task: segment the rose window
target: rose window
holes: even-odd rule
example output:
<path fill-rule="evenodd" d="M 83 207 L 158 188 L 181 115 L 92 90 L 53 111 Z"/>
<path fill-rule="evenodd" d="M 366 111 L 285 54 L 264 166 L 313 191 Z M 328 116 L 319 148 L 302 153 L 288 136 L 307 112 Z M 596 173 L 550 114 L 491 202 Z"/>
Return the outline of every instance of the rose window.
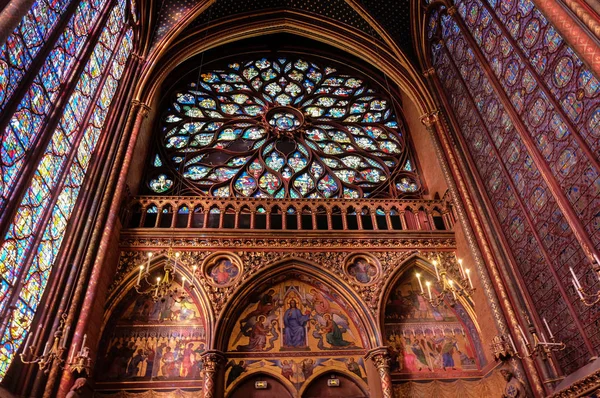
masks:
<path fill-rule="evenodd" d="M 410 151 L 406 135 L 395 116 L 391 101 L 367 85 L 362 79 L 345 74 L 333 68 L 298 59 L 277 58 L 230 64 L 225 69 L 202 73 L 197 80 L 175 94 L 172 104 L 160 121 L 160 141 L 152 161 L 148 187 L 153 193 L 203 195 L 223 197 L 326 198 L 391 197 L 416 197 L 420 195 L 421 186 Z"/>

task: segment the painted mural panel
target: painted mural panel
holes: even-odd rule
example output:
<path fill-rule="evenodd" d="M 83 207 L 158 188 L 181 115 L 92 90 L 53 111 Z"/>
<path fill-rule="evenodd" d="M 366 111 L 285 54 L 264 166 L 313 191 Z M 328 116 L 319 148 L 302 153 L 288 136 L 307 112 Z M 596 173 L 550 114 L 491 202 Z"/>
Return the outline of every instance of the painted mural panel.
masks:
<path fill-rule="evenodd" d="M 114 311 L 117 315 L 112 319 L 102 340 L 96 379 L 102 384 L 108 383 L 112 386 L 124 387 L 122 383 L 132 383 L 165 382 L 201 380 L 202 363 L 200 358 L 206 349 L 206 333 L 204 317 L 196 304 L 188 296 L 181 299 L 169 297 L 156 301 L 147 295 L 138 296 L 131 294 L 122 301 L 130 304 Z"/>
<path fill-rule="evenodd" d="M 269 373 L 280 380 L 292 390 L 299 391 L 305 383 L 322 372 L 336 370 L 352 378 L 358 383 L 366 383 L 366 372 L 363 358 L 366 351 L 368 336 L 357 314 L 348 301 L 324 283 L 302 274 L 280 276 L 270 280 L 244 301 L 244 308 L 239 311 L 230 333 L 227 355 L 230 359 L 226 368 L 225 380 L 228 391 L 247 375 L 256 372 Z"/>
<path fill-rule="evenodd" d="M 249 299 L 249 304 L 242 313 L 232 332 L 227 351 L 248 352 L 271 352 L 304 351 L 311 352 L 344 349 L 360 349 L 364 346 L 361 340 L 362 336 L 357 327 L 358 321 L 354 312 L 342 302 L 340 296 L 321 284 L 316 286 L 300 280 L 283 282 Z"/>
<path fill-rule="evenodd" d="M 444 304 L 434 308 L 419 292 L 419 288 L 414 278 L 415 268 L 405 273 L 392 290 L 386 302 L 384 317 L 384 336 L 386 343 L 392 350 L 392 372 L 400 376 L 405 375 L 411 378 L 454 378 L 477 374 L 485 360 L 482 354 L 481 346 L 476 327 L 459 303 L 453 308 Z"/>

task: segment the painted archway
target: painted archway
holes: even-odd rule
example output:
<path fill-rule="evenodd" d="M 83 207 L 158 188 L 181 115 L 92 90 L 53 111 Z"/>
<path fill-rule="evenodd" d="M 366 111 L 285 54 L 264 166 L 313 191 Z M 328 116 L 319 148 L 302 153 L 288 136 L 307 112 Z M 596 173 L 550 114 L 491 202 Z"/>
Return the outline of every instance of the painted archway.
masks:
<path fill-rule="evenodd" d="M 483 347 L 478 326 L 472 315 L 472 304 L 459 295 L 456 304 L 445 301 L 436 307 L 427 300 L 426 294 L 421 294 L 421 286 L 415 274 L 420 273 L 423 284 L 428 280 L 433 281 L 436 277 L 429 260 L 416 255 L 404 261 L 390 280 L 382 297 L 380 318 L 383 338 L 390 349 L 392 358 L 391 371 L 394 379 L 454 379 L 464 377 L 480 377 L 487 362 L 483 353 Z M 436 285 L 432 283 L 432 293 L 437 295 Z"/>
<path fill-rule="evenodd" d="M 154 298 L 142 278 L 142 290 L 147 290 L 145 294 L 137 293 L 133 285 L 137 283 L 138 268 L 132 269 L 121 282 L 111 296 L 105 318 L 105 323 L 99 345 L 95 378 L 97 388 L 103 389 L 144 388 L 170 387 L 174 381 L 181 387 L 198 388 L 203 377 L 201 355 L 210 347 L 212 314 L 202 289 L 189 289 L 189 282 L 193 276 L 185 273 L 190 271 L 180 266 L 177 270 L 172 284 L 178 293 L 158 299 Z M 166 254 L 162 253 L 155 256 L 148 266 L 150 279 L 163 274 L 165 263 L 174 261 Z M 188 281 L 187 285 L 181 281 L 184 276 Z M 140 260 L 146 257 L 138 254 Z"/>
<path fill-rule="evenodd" d="M 283 379 L 293 387 L 296 396 L 300 396 L 303 386 L 317 375 L 331 371 L 347 375 L 351 372 L 366 386 L 365 352 L 379 343 L 378 331 L 374 330 L 371 316 L 359 297 L 352 293 L 349 287 L 344 286 L 326 271 L 314 264 L 292 259 L 269 265 L 261 275 L 246 283 L 236 298 L 224 311 L 216 328 L 215 346 L 223 351 L 229 359 L 225 371 L 225 389 L 228 394 L 235 389 L 236 381 L 254 373 L 261 372 Z"/>

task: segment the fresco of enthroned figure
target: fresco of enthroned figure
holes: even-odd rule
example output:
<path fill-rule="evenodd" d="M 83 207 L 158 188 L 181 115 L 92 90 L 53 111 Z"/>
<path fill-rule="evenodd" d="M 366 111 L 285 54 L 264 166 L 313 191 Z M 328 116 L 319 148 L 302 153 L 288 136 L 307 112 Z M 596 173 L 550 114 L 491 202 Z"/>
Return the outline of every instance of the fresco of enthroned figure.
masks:
<path fill-rule="evenodd" d="M 432 306 L 424 296 L 419 293 L 419 286 L 414 277 L 416 268 L 404 273 L 391 290 L 387 299 L 384 312 L 384 336 L 386 343 L 392 350 L 392 372 L 411 375 L 411 379 L 415 376 L 431 377 L 435 373 L 435 377 L 446 377 L 451 378 L 479 371 L 485 363 L 485 358 L 481 354 L 482 350 L 477 328 L 460 303 L 451 308 L 446 302 L 436 307 Z"/>
<path fill-rule="evenodd" d="M 235 325 L 228 344 L 228 351 L 248 352 L 283 351 L 311 351 L 360 349 L 364 347 L 359 330 L 360 323 L 354 311 L 334 292 L 317 282 L 289 280 L 263 290 L 248 300 L 249 304 L 244 309 Z"/>

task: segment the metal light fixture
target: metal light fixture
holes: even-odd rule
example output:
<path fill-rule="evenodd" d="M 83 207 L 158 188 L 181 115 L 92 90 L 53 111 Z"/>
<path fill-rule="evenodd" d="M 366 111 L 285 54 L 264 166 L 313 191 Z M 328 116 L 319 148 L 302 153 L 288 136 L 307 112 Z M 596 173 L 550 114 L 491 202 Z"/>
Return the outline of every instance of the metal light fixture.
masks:
<path fill-rule="evenodd" d="M 572 267 L 569 268 L 572 275 L 571 281 L 581 301 L 587 306 L 592 306 L 600 302 L 600 289 L 595 293 L 590 294 L 585 291 L 582 286 L 579 280 Z M 596 273 L 600 280 L 600 261 L 594 253 L 592 263 L 592 268 Z"/>
<path fill-rule="evenodd" d="M 180 258 L 181 253 L 177 252 L 173 255 L 172 248 L 169 248 L 167 255 L 168 260 L 164 263 L 162 276 L 151 275 L 150 270 L 150 265 L 153 254 L 152 252 L 148 253 L 148 259 L 145 266 L 143 264 L 139 266 L 139 271 L 137 281 L 135 288 L 138 293 L 144 295 L 149 295 L 156 301 L 169 297 L 179 301 L 189 296 L 185 288 L 186 284 L 186 279 L 183 275 L 181 288 L 173 283 L 174 282 L 178 267 L 185 267 Z M 192 266 L 192 279 L 187 287 L 190 289 L 195 289 L 195 274 L 198 266 Z"/>
<path fill-rule="evenodd" d="M 469 299 L 475 290 L 471 277 L 471 272 L 469 268 L 464 268 L 460 258 L 454 261 L 442 261 L 438 255 L 438 260 L 433 260 L 432 264 L 434 267 L 436 275 L 436 280 L 432 282 L 430 281 L 425 281 L 426 291 L 423 287 L 422 276 L 418 271 L 415 275 L 418 281 L 420 289 L 420 295 L 424 297 L 434 308 L 447 301 L 452 307 L 458 302 L 458 296 L 463 296 Z M 452 276 L 452 272 L 456 269 L 460 270 L 459 275 Z M 439 293 L 432 292 L 433 285 Z"/>
<path fill-rule="evenodd" d="M 548 342 L 542 332 L 538 332 L 534 326 L 530 321 L 528 316 L 524 315 L 528 324 L 529 330 L 533 338 L 533 341 L 529 341 L 526 336 L 520 325 L 518 325 L 518 328 L 524 350 L 524 355 L 520 354 L 510 334 L 501 336 L 502 343 L 506 345 L 510 342 L 510 349 L 503 348 L 505 352 L 520 359 L 537 356 L 543 359 L 547 358 L 551 352 L 564 350 L 567 346 L 562 342 L 557 342 L 545 318 L 543 318 L 543 321 L 549 334 L 550 339 Z M 494 350 L 494 356 L 498 353 Z M 496 341 L 497 335 L 493 341 Z"/>

